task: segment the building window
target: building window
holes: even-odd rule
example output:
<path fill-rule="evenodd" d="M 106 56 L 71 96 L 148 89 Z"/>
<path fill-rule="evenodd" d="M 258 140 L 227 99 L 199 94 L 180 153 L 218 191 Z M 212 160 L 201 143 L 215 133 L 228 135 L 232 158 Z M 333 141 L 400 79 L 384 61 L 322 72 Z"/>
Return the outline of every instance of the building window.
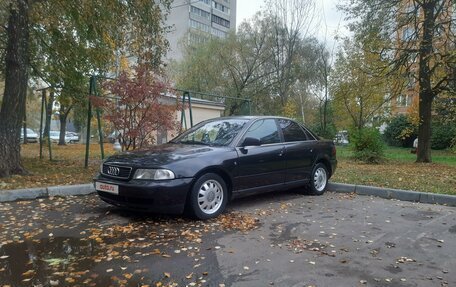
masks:
<path fill-rule="evenodd" d="M 207 25 L 200 22 L 196 21 L 192 19 L 190 19 L 190 27 L 209 33 L 210 33 L 210 27 Z"/>
<path fill-rule="evenodd" d="M 190 6 L 190 12 L 195 15 L 197 15 L 201 17 L 205 18 L 209 20 L 210 18 L 210 13 L 208 12 L 193 6 Z"/>
<path fill-rule="evenodd" d="M 407 88 L 409 89 L 413 89 L 415 86 L 415 79 L 413 75 L 409 75 L 407 79 Z"/>
<path fill-rule="evenodd" d="M 411 106 L 413 97 L 412 95 L 401 95 L 396 98 L 396 106 L 399 107 L 407 107 Z"/>
<path fill-rule="evenodd" d="M 407 95 L 406 98 L 406 106 L 408 107 L 412 105 L 412 101 L 413 97 L 411 95 Z"/>
<path fill-rule="evenodd" d="M 212 35 L 213 35 L 220 38 L 225 38 L 226 36 L 226 32 L 213 28 L 211 30 Z"/>
<path fill-rule="evenodd" d="M 190 32 L 188 35 L 189 43 L 194 44 L 199 44 L 207 42 L 208 38 L 202 33 L 194 33 Z"/>
<path fill-rule="evenodd" d="M 227 7 L 221 4 L 214 1 L 212 1 L 212 6 L 213 8 L 225 13 L 228 15 L 230 15 L 230 9 Z"/>
<path fill-rule="evenodd" d="M 163 144 L 167 143 L 167 130 L 165 128 L 161 128 L 157 130 L 157 144 Z"/>
<path fill-rule="evenodd" d="M 210 1 L 212 0 L 200 0 L 200 2 L 202 2 L 210 6 Z"/>
<path fill-rule="evenodd" d="M 406 102 L 406 97 L 403 95 L 399 95 L 396 100 L 396 105 L 397 107 L 401 107 L 405 106 Z"/>
<path fill-rule="evenodd" d="M 212 14 L 212 22 L 218 24 L 227 28 L 230 28 L 230 21 L 227 20 Z"/>

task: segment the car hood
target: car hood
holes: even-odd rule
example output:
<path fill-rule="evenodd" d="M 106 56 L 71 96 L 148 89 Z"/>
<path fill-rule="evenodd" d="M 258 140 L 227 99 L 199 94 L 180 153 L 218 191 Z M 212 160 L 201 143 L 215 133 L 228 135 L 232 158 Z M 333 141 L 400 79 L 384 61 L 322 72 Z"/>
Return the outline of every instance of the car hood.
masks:
<path fill-rule="evenodd" d="M 106 163 L 126 165 L 136 167 L 163 167 L 170 163 L 173 163 L 178 161 L 200 157 L 206 154 L 223 149 L 227 149 L 227 147 L 216 147 L 200 145 L 188 145 L 167 143 L 167 144 L 158 145 L 147 149 L 127 152 L 124 152 L 110 157 L 104 162 Z"/>

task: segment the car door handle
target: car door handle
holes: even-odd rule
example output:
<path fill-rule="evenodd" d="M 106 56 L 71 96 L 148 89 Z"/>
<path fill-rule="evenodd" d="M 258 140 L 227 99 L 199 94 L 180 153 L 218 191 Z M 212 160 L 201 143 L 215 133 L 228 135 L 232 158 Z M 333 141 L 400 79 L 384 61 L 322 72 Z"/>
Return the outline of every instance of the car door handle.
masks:
<path fill-rule="evenodd" d="M 278 156 L 280 157 L 284 155 L 285 148 L 284 150 L 284 148 L 279 152 Z"/>

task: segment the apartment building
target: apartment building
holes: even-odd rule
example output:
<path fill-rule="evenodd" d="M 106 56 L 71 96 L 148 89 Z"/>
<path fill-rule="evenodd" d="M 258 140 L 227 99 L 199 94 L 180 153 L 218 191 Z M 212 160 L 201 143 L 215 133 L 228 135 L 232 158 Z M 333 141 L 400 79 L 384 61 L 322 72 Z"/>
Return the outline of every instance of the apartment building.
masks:
<path fill-rule="evenodd" d="M 170 14 L 167 20 L 167 24 L 173 27 L 167 37 L 170 44 L 170 50 L 166 57 L 166 61 L 175 60 L 180 60 L 183 56 L 183 48 L 185 44 L 197 43 L 206 41 L 210 37 L 225 37 L 231 29 L 235 29 L 236 23 L 236 0 L 175 0 L 171 6 Z"/>
<path fill-rule="evenodd" d="M 402 80 L 402 88 L 400 94 L 391 100 L 391 112 L 393 115 L 404 114 L 409 114 L 411 110 L 418 108 L 419 96 L 419 84 L 417 80 L 418 76 L 419 60 L 417 52 L 410 52 L 408 50 L 417 49 L 422 31 L 421 23 L 423 15 L 423 11 L 419 7 L 413 0 L 404 0 L 398 10 L 398 23 L 401 22 L 400 17 L 409 17 L 414 14 L 417 20 L 416 22 L 412 21 L 409 23 L 400 27 L 397 31 L 396 36 L 396 45 L 399 51 L 403 49 L 404 53 L 408 53 L 405 75 Z M 436 28 L 434 32 L 433 50 L 439 51 L 443 54 L 447 53 L 449 49 L 454 49 L 454 44 L 451 39 L 454 39 L 456 15 L 454 7 L 451 0 L 438 0 L 436 6 L 435 13 L 438 13 L 436 19 Z"/>

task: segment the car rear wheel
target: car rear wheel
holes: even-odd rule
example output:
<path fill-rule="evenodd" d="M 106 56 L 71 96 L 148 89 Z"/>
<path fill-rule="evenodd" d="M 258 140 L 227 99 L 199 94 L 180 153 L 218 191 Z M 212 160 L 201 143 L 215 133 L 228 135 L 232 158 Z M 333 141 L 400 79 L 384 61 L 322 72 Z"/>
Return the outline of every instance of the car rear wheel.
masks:
<path fill-rule="evenodd" d="M 190 211 L 195 218 L 202 219 L 207 219 L 216 217 L 224 211 L 227 203 L 227 189 L 226 184 L 222 178 L 218 175 L 213 173 L 208 173 L 198 178 L 198 179 L 193 186 L 188 203 Z"/>
<path fill-rule="evenodd" d="M 317 163 L 314 168 L 311 175 L 311 183 L 310 181 L 309 187 L 311 194 L 316 195 L 322 195 L 325 191 L 327 186 L 328 180 L 328 173 L 325 165 L 321 163 Z"/>

